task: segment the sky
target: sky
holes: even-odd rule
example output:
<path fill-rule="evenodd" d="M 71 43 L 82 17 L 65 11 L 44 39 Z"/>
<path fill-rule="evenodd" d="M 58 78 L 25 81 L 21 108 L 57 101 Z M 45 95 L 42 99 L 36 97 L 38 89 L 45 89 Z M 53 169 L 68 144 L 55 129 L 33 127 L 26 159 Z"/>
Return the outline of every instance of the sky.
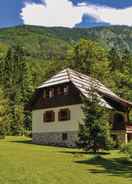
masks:
<path fill-rule="evenodd" d="M 54 26 L 61 27 L 67 27 L 71 28 L 76 27 L 91 27 L 100 26 L 119 25 L 123 25 L 132 26 L 132 0 L 0 0 L 0 28 L 13 26 L 26 24 L 28 25 L 32 25 L 52 27 Z"/>

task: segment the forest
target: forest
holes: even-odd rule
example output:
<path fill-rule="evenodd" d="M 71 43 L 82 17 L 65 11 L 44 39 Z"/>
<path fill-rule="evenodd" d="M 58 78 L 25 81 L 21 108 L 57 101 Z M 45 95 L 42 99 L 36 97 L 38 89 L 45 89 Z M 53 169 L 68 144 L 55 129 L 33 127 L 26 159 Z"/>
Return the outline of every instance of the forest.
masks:
<path fill-rule="evenodd" d="M 69 67 L 99 80 L 118 95 L 123 98 L 132 101 L 132 43 L 131 45 L 132 37 L 132 28 L 121 26 L 115 26 L 98 28 L 82 29 L 76 28 L 72 29 L 64 28 L 47 28 L 31 26 L 19 26 L 19 27 L 0 29 L 0 103 L 0 136 L 11 135 L 22 135 L 31 130 L 31 114 L 25 110 L 25 106 L 30 100 L 37 86 L 60 70 Z"/>

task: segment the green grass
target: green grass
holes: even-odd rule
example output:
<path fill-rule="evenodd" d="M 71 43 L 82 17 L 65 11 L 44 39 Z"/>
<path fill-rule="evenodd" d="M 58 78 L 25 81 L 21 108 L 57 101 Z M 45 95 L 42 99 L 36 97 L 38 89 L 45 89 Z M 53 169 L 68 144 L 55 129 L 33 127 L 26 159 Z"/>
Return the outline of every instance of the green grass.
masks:
<path fill-rule="evenodd" d="M 125 156 L 117 151 L 113 151 L 109 154 L 102 154 L 100 159 L 95 157 L 91 154 L 85 154 L 76 149 L 72 149 L 52 147 L 35 145 L 31 144 L 30 139 L 22 137 L 8 137 L 4 140 L 0 140 L 0 184 L 132 184 L 132 163 L 125 160 Z"/>

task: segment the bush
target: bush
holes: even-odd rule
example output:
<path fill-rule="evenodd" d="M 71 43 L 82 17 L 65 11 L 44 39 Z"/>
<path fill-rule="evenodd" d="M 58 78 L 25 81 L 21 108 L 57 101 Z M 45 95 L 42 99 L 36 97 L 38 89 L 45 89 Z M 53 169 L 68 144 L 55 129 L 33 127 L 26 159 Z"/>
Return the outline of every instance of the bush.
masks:
<path fill-rule="evenodd" d="M 5 135 L 0 135 L 0 139 L 4 139 L 5 137 Z"/>
<path fill-rule="evenodd" d="M 5 133 L 6 135 L 5 131 L 6 133 L 5 126 L 4 122 L 0 122 L 0 139 L 4 139 L 5 137 Z"/>
<path fill-rule="evenodd" d="M 25 130 L 24 134 L 27 138 L 28 137 L 32 138 L 32 131 L 28 130 Z"/>
<path fill-rule="evenodd" d="M 122 145 L 121 148 L 121 152 L 126 153 L 131 160 L 132 158 L 132 141 L 127 144 Z"/>

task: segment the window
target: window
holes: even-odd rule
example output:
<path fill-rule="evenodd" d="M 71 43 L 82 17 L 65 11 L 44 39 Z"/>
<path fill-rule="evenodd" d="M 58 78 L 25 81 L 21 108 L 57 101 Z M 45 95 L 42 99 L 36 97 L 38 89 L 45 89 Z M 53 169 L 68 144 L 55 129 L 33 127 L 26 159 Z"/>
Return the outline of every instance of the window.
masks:
<path fill-rule="evenodd" d="M 114 116 L 113 121 L 113 125 L 112 129 L 115 130 L 120 130 L 125 129 L 125 123 L 124 116 L 120 113 L 115 113 Z"/>
<path fill-rule="evenodd" d="M 69 91 L 69 89 L 68 85 L 64 87 L 64 95 L 67 95 Z"/>
<path fill-rule="evenodd" d="M 54 111 L 46 111 L 43 116 L 43 122 L 51 122 L 55 121 L 55 115 Z"/>
<path fill-rule="evenodd" d="M 65 86 L 60 86 L 56 88 L 56 94 L 59 95 L 67 95 L 69 91 L 69 86 L 67 85 L 63 85 Z"/>
<path fill-rule="evenodd" d="M 48 89 L 44 89 L 43 94 L 43 98 L 49 98 L 49 90 Z"/>
<path fill-rule="evenodd" d="M 63 121 L 70 120 L 70 110 L 68 109 L 61 109 L 59 112 L 58 117 L 59 121 Z"/>
<path fill-rule="evenodd" d="M 63 87 L 61 87 L 61 86 L 57 88 L 57 95 L 63 95 L 64 94 Z"/>
<path fill-rule="evenodd" d="M 46 98 L 52 98 L 54 96 L 55 92 L 54 88 L 49 88 L 51 89 L 44 89 L 43 93 L 43 97 Z"/>
<path fill-rule="evenodd" d="M 44 90 L 43 93 L 43 98 L 46 98 L 47 96 L 46 90 Z"/>
<path fill-rule="evenodd" d="M 66 141 L 68 137 L 67 133 L 63 133 L 62 136 L 62 140 L 64 141 L 65 139 Z"/>
<path fill-rule="evenodd" d="M 111 135 L 111 136 L 113 140 L 113 141 L 117 141 L 117 135 Z"/>
<path fill-rule="evenodd" d="M 52 98 L 54 95 L 54 88 L 51 88 L 49 91 L 49 98 Z"/>

